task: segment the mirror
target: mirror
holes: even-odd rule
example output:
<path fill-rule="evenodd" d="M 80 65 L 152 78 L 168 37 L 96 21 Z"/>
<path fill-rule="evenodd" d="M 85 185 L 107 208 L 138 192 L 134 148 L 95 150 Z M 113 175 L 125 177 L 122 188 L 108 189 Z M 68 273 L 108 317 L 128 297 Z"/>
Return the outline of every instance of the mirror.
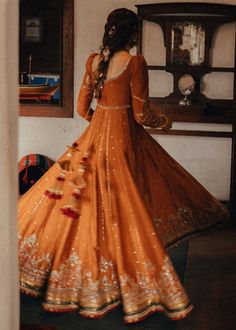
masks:
<path fill-rule="evenodd" d="M 20 0 L 20 17 L 19 21 L 20 25 L 19 46 L 19 98 L 21 106 L 21 115 L 28 116 L 70 117 L 72 117 L 73 111 L 73 15 L 73 0 Z"/>
<path fill-rule="evenodd" d="M 188 22 L 177 22 L 172 25 L 171 34 L 171 58 L 172 64 L 181 65 L 189 65 L 193 66 L 202 64 L 204 62 L 205 46 L 205 32 L 201 24 L 197 22 Z"/>
<path fill-rule="evenodd" d="M 180 100 L 179 105 L 187 106 L 185 105 L 191 105 L 191 101 L 188 98 L 194 90 L 195 85 L 195 81 L 191 75 L 187 74 L 182 76 L 181 76 L 178 82 L 179 89 L 184 96 L 184 99 Z"/>

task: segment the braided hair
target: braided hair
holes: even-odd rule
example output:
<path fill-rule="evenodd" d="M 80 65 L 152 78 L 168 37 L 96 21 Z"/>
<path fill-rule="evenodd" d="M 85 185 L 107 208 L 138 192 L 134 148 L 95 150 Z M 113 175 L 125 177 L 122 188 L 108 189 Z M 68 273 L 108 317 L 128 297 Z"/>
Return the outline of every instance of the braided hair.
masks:
<path fill-rule="evenodd" d="M 132 48 L 136 43 L 137 39 L 137 34 L 138 18 L 136 14 L 132 11 L 125 8 L 120 8 L 111 12 L 108 17 L 105 25 L 105 29 L 102 44 L 100 48 L 100 61 L 97 70 L 95 74 L 95 83 L 94 94 L 95 98 L 100 98 L 104 82 L 106 78 L 109 62 L 112 57 L 114 53 L 120 50 L 128 48 Z"/>

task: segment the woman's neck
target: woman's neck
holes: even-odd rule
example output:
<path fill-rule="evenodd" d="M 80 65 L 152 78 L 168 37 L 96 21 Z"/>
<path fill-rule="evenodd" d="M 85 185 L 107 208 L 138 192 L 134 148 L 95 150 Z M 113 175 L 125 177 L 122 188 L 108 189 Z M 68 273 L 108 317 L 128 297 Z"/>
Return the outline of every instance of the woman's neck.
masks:
<path fill-rule="evenodd" d="M 126 49 L 122 49 L 117 51 L 116 51 L 113 56 L 122 55 L 122 54 L 125 55 L 130 54 L 130 50 Z"/>

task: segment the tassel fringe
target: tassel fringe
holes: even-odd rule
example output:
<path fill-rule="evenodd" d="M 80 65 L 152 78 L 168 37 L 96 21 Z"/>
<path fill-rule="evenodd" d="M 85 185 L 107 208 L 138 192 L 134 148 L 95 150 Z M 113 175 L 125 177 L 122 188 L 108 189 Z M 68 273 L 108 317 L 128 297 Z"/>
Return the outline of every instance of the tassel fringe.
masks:
<path fill-rule="evenodd" d="M 78 205 L 78 201 L 80 200 L 81 196 L 81 190 L 86 187 L 86 183 L 84 179 L 84 175 L 86 171 L 86 167 L 88 163 L 88 152 L 85 152 L 79 162 L 78 166 L 76 166 L 76 171 L 78 171 L 78 175 L 76 175 L 73 179 L 69 180 L 69 184 L 70 184 L 74 187 L 67 205 L 63 206 L 61 209 L 62 214 L 70 218 L 75 220 L 80 217 Z M 68 157 L 62 161 L 56 162 L 61 171 L 60 175 L 56 179 L 56 181 L 53 187 L 46 190 L 45 195 L 49 198 L 57 200 L 61 200 L 64 196 L 62 188 L 63 184 L 66 180 L 66 175 L 75 172 L 75 169 L 71 161 L 71 159 L 76 151 L 79 151 L 76 141 L 70 148 L 66 155 Z"/>

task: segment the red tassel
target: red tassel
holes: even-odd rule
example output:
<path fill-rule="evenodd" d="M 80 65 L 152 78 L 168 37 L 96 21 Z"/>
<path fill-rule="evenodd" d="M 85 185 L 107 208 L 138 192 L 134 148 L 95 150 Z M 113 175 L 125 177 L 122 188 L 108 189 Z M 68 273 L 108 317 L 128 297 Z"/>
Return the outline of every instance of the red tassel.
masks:
<path fill-rule="evenodd" d="M 46 196 L 51 199 L 55 199 L 57 200 L 62 199 L 63 195 L 62 193 L 53 189 L 49 189 L 45 191 L 44 194 Z"/>
<path fill-rule="evenodd" d="M 72 147 L 77 148 L 78 147 L 78 143 L 76 142 L 75 141 L 72 145 Z"/>
<path fill-rule="evenodd" d="M 64 181 L 65 181 L 64 175 L 65 174 L 61 173 L 61 176 L 56 177 L 56 182 L 54 186 L 54 187 L 47 189 L 44 194 L 46 196 L 51 199 L 55 199 L 57 200 L 62 199 L 63 195 L 63 191 L 61 190 L 61 186 Z"/>
<path fill-rule="evenodd" d="M 57 181 L 61 181 L 61 182 L 65 181 L 65 178 L 63 177 L 57 177 L 56 179 Z"/>
<path fill-rule="evenodd" d="M 77 200 L 79 200 L 81 198 L 80 193 L 74 191 L 72 194 L 73 197 Z"/>
<path fill-rule="evenodd" d="M 87 156 L 83 156 L 81 159 L 80 164 L 84 165 L 85 164 L 87 163 L 88 159 L 88 157 Z"/>
<path fill-rule="evenodd" d="M 63 214 L 73 219 L 78 219 L 80 215 L 79 214 L 79 210 L 78 212 L 77 206 L 78 200 L 79 200 L 81 196 L 81 192 L 79 188 L 75 188 L 72 193 L 71 196 L 69 203 L 69 204 L 64 206 L 61 210 Z"/>
<path fill-rule="evenodd" d="M 67 206 L 63 206 L 65 207 L 61 208 L 62 213 L 67 216 L 73 219 L 74 220 L 78 219 L 80 216 L 77 209 L 73 208 L 73 207 L 69 205 Z"/>

